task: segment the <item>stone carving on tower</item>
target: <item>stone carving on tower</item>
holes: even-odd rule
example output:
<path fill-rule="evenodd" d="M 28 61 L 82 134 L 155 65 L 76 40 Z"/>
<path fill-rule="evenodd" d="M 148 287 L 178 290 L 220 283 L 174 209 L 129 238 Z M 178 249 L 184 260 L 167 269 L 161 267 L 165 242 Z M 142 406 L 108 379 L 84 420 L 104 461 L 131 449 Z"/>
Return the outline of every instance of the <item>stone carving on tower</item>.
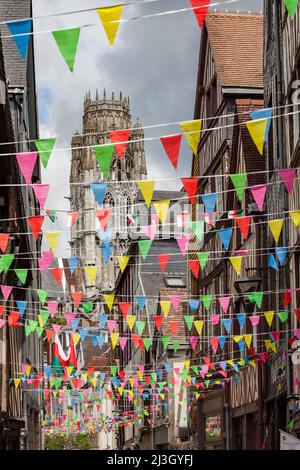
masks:
<path fill-rule="evenodd" d="M 123 254 L 128 246 L 128 220 L 127 216 L 131 211 L 131 207 L 135 202 L 137 195 L 137 185 L 134 181 L 147 178 L 147 172 L 144 145 L 144 132 L 138 120 L 135 125 L 132 125 L 129 97 L 123 97 L 121 92 L 118 100 L 112 92 L 111 100 L 107 98 L 105 88 L 103 98 L 99 98 L 97 90 L 95 100 L 92 100 L 89 91 L 84 100 L 83 129 L 82 134 L 75 133 L 72 138 L 72 156 L 70 180 L 70 211 L 79 211 L 80 215 L 71 229 L 71 248 L 72 256 L 79 258 L 82 266 L 98 266 L 96 282 L 93 286 L 85 274 L 85 296 L 90 297 L 98 296 L 99 292 L 109 292 L 113 291 L 117 275 L 119 271 L 116 256 Z M 103 176 L 92 150 L 93 146 L 110 142 L 109 137 L 110 130 L 132 129 L 130 138 L 131 142 L 127 146 L 125 156 L 121 161 L 114 153 L 107 183 L 107 188 L 104 206 L 112 209 L 108 225 L 106 230 L 112 230 L 112 239 L 113 251 L 106 265 L 101 252 L 100 227 L 96 217 L 97 204 L 88 184 L 103 181 Z"/>

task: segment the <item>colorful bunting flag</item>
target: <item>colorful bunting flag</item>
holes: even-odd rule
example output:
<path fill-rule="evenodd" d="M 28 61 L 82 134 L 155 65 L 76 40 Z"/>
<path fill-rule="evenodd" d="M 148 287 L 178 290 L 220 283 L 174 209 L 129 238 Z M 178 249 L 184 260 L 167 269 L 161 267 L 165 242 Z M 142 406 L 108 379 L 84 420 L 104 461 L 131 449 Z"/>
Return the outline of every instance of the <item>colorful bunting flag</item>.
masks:
<path fill-rule="evenodd" d="M 236 191 L 237 196 L 240 202 L 241 200 L 242 202 L 244 192 L 247 182 L 247 174 L 245 173 L 241 173 L 243 174 L 231 174 L 230 177 L 233 185 Z"/>
<path fill-rule="evenodd" d="M 202 28 L 209 8 L 210 2 L 210 0 L 190 0 L 190 3 L 192 7 L 198 23 L 200 27 L 201 28 Z"/>
<path fill-rule="evenodd" d="M 97 266 L 86 266 L 84 269 L 87 276 L 89 280 L 92 285 L 95 285 L 96 281 L 97 274 L 97 270 L 98 270 Z"/>
<path fill-rule="evenodd" d="M 130 256 L 118 256 L 117 258 L 122 274 L 124 271 L 125 270 L 130 258 L 128 257 Z"/>
<path fill-rule="evenodd" d="M 139 248 L 141 255 L 144 261 L 147 256 L 152 244 L 152 240 L 139 240 L 138 243 Z"/>
<path fill-rule="evenodd" d="M 210 193 L 206 194 L 202 194 L 201 197 L 205 207 L 206 212 L 208 212 L 211 217 L 212 217 L 216 207 L 217 197 L 218 197 L 217 193 Z"/>
<path fill-rule="evenodd" d="M 160 138 L 162 144 L 166 152 L 168 157 L 172 164 L 175 169 L 177 169 L 178 164 L 178 160 L 181 142 L 182 136 L 181 134 L 175 134 L 177 135 L 164 136 Z"/>
<path fill-rule="evenodd" d="M 81 29 L 79 28 L 71 28 L 73 29 L 68 29 L 53 31 L 52 33 L 58 47 L 65 61 L 71 72 L 73 72 L 78 43 Z"/>
<path fill-rule="evenodd" d="M 155 182 L 154 180 L 140 180 L 142 181 L 138 181 L 138 186 L 141 192 L 146 204 L 147 208 L 149 208 L 151 204 L 153 194 L 154 190 Z"/>
<path fill-rule="evenodd" d="M 33 217 L 28 217 L 28 222 L 29 224 L 35 240 L 38 240 L 40 234 L 41 228 L 42 225 L 44 220 L 44 216 L 31 216 Z"/>
<path fill-rule="evenodd" d="M 15 272 L 22 285 L 24 285 L 26 282 L 27 277 L 28 273 L 28 269 L 22 268 L 18 268 L 20 269 L 15 269 Z"/>
<path fill-rule="evenodd" d="M 225 228 L 227 229 L 222 229 L 218 230 L 218 233 L 220 237 L 222 243 L 226 251 L 228 251 L 230 245 L 232 234 L 233 229 L 231 228 Z"/>
<path fill-rule="evenodd" d="M 101 21 L 108 39 L 111 46 L 113 45 L 118 31 L 121 18 L 123 10 L 123 5 L 119 5 L 111 7 L 105 7 L 97 9 L 97 12 Z"/>
<path fill-rule="evenodd" d="M 32 19 L 23 19 L 25 20 L 8 21 L 6 24 L 14 40 L 22 59 L 25 60 L 27 53 L 29 41 L 31 36 L 32 28 Z"/>
<path fill-rule="evenodd" d="M 300 224 L 300 210 L 295 210 L 293 211 L 289 211 L 289 213 L 292 219 L 295 226 L 296 227 L 298 227 Z"/>
<path fill-rule="evenodd" d="M 190 204 L 194 204 L 195 200 L 195 197 L 197 193 L 198 184 L 199 182 L 199 178 L 197 177 L 193 177 L 191 178 L 181 178 L 185 191 L 189 198 Z"/>
<path fill-rule="evenodd" d="M 265 198 L 266 194 L 267 186 L 266 184 L 262 184 L 260 185 L 252 186 L 250 189 L 254 199 L 257 205 L 260 212 L 262 212 Z"/>
<path fill-rule="evenodd" d="M 281 233 L 284 220 L 285 219 L 278 219 L 274 220 L 270 220 L 268 221 L 268 225 L 276 243 L 278 243 L 279 238 Z"/>
<path fill-rule="evenodd" d="M 99 183 L 91 183 L 90 186 L 94 194 L 96 200 L 99 206 L 101 206 L 103 203 L 105 196 L 107 185 L 106 183 L 101 182 Z"/>
<path fill-rule="evenodd" d="M 240 276 L 242 263 L 242 256 L 237 256 L 233 257 L 229 257 L 229 259 L 234 269 L 238 276 Z"/>
<path fill-rule="evenodd" d="M 184 133 L 187 140 L 194 155 L 197 155 L 198 147 L 200 139 L 201 133 L 202 124 L 202 120 L 198 119 L 199 120 L 187 121 L 179 123 L 179 125 Z"/>
<path fill-rule="evenodd" d="M 3 233 L 1 233 L 0 236 L 0 248 L 3 254 L 4 252 L 5 254 L 8 244 L 9 238 L 9 234 Z"/>
<path fill-rule="evenodd" d="M 40 157 L 40 159 L 45 169 L 46 169 L 52 152 L 54 147 L 56 143 L 56 138 L 48 138 L 44 139 L 41 139 L 35 140 L 35 145 Z"/>
<path fill-rule="evenodd" d="M 122 160 L 124 157 L 126 149 L 127 143 L 129 140 L 131 132 L 130 130 L 124 129 L 125 130 L 111 131 L 109 134 L 110 139 L 114 145 L 115 146 L 115 150 L 120 160 Z"/>
<path fill-rule="evenodd" d="M 164 224 L 165 223 L 169 208 L 170 202 L 170 200 L 165 200 L 167 201 L 158 201 L 153 203 L 153 205 L 161 223 L 162 224 Z"/>
<path fill-rule="evenodd" d="M 297 170 L 294 168 L 289 168 L 285 169 L 277 170 L 285 186 L 288 193 L 289 194 L 291 194 L 293 189 L 294 184 Z"/>
<path fill-rule="evenodd" d="M 284 0 L 285 5 L 287 10 L 290 17 L 293 17 L 296 11 L 298 6 L 298 1 L 300 0 Z"/>
<path fill-rule="evenodd" d="M 161 271 L 164 272 L 166 268 L 166 266 L 169 260 L 170 256 L 169 254 L 160 254 L 162 255 L 158 255 L 158 257 L 160 265 Z"/>
<path fill-rule="evenodd" d="M 115 148 L 113 144 L 106 144 L 108 145 L 95 146 L 93 147 L 93 151 L 97 161 L 98 165 L 102 172 L 105 179 L 109 178 L 108 177 L 111 164 L 113 155 L 115 150 Z"/>
<path fill-rule="evenodd" d="M 238 217 L 234 220 L 236 220 L 236 223 L 239 228 L 244 239 L 245 240 L 247 240 L 249 235 L 250 222 L 251 220 L 250 216 L 246 216 L 244 217 Z"/>
<path fill-rule="evenodd" d="M 199 260 L 200 266 L 202 270 L 204 269 L 210 255 L 210 252 L 198 252 L 197 255 Z"/>
<path fill-rule="evenodd" d="M 26 153 L 20 153 L 16 154 L 17 161 L 21 172 L 24 178 L 26 183 L 29 185 L 31 182 L 31 180 L 33 172 L 36 162 L 38 153 L 36 152 L 30 152 Z"/>
<path fill-rule="evenodd" d="M 48 243 L 51 250 L 54 254 L 56 253 L 57 249 L 61 234 L 59 231 L 54 231 L 56 232 L 45 232 L 45 237 Z"/>

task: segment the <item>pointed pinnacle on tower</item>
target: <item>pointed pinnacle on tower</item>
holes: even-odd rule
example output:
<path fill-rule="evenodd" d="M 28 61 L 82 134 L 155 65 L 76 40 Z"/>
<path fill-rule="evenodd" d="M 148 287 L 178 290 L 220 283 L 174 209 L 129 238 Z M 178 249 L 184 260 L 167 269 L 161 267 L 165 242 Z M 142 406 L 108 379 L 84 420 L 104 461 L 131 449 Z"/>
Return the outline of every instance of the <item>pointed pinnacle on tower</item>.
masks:
<path fill-rule="evenodd" d="M 105 100 L 106 98 L 106 90 L 104 86 L 103 97 Z"/>

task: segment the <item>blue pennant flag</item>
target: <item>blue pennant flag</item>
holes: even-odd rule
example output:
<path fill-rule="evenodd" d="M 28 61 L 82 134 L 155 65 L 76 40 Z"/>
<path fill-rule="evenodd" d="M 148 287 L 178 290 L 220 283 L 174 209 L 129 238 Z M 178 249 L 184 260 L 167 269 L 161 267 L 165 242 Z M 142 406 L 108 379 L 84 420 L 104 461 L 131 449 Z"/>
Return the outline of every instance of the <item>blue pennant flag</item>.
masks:
<path fill-rule="evenodd" d="M 52 369 L 51 365 L 44 365 L 44 371 L 45 375 L 49 378 L 51 375 Z"/>
<path fill-rule="evenodd" d="M 222 243 L 226 251 L 229 249 L 233 229 L 231 228 L 227 228 L 225 229 L 220 229 L 218 232 L 219 235 Z"/>
<path fill-rule="evenodd" d="M 209 194 L 205 194 L 201 195 L 201 197 L 205 207 L 205 211 L 209 213 L 211 217 L 213 216 L 213 212 L 215 211 L 218 194 L 216 193 L 211 193 Z"/>
<path fill-rule="evenodd" d="M 229 334 L 231 329 L 232 321 L 232 319 L 228 319 L 230 318 L 226 319 L 223 319 L 222 321 L 223 325 L 225 328 L 227 333 Z"/>
<path fill-rule="evenodd" d="M 169 404 L 168 403 L 164 403 L 164 408 L 167 410 L 169 408 Z"/>
<path fill-rule="evenodd" d="M 71 324 L 72 330 L 76 331 L 78 327 L 79 323 L 81 319 L 79 318 L 75 318 L 72 322 Z"/>
<path fill-rule="evenodd" d="M 273 254 L 269 254 L 268 257 L 268 267 L 272 268 L 278 272 L 279 270 L 277 263 Z"/>
<path fill-rule="evenodd" d="M 191 381 L 194 386 L 196 382 L 196 377 L 191 377 Z"/>
<path fill-rule="evenodd" d="M 102 347 L 104 343 L 104 339 L 105 339 L 103 335 L 99 335 L 101 336 L 96 336 L 96 339 L 99 347 L 102 348 Z"/>
<path fill-rule="evenodd" d="M 246 365 L 249 366 L 250 366 L 250 362 L 247 356 L 246 358 L 245 356 L 244 360 Z"/>
<path fill-rule="evenodd" d="M 188 301 L 189 307 L 189 308 L 191 311 L 195 311 L 198 310 L 200 302 L 199 300 L 190 300 Z"/>
<path fill-rule="evenodd" d="M 142 397 L 145 401 L 148 397 L 148 394 L 146 393 L 142 393 Z"/>
<path fill-rule="evenodd" d="M 17 302 L 16 300 L 17 307 L 20 313 L 21 317 L 23 317 L 28 302 L 27 301 L 19 300 Z"/>
<path fill-rule="evenodd" d="M 99 206 L 102 206 L 103 204 L 106 192 L 107 184 L 102 182 L 98 183 L 91 183 L 90 186 L 94 194 L 96 200 Z"/>
<path fill-rule="evenodd" d="M 97 346 L 98 342 L 97 341 L 97 337 L 98 336 L 94 335 L 92 337 L 92 342 L 93 346 Z"/>
<path fill-rule="evenodd" d="M 244 313 L 237 313 L 236 316 L 239 323 L 240 328 L 243 328 L 246 320 L 246 314 Z"/>
<path fill-rule="evenodd" d="M 239 340 L 237 344 L 238 344 L 240 352 L 242 353 L 244 351 L 245 345 L 245 341 L 243 340 Z"/>
<path fill-rule="evenodd" d="M 227 367 L 227 362 L 225 361 L 221 361 L 220 364 L 221 368 L 226 371 Z"/>
<path fill-rule="evenodd" d="M 109 261 L 111 255 L 112 255 L 114 248 L 112 244 L 102 244 L 100 247 L 101 251 L 104 261 L 104 262 L 106 265 Z"/>
<path fill-rule="evenodd" d="M 219 345 L 221 349 L 223 349 L 226 341 L 226 336 L 218 336 Z"/>
<path fill-rule="evenodd" d="M 79 261 L 80 260 L 76 257 L 70 257 L 72 258 L 67 258 L 67 260 L 71 274 L 73 274 L 76 268 Z"/>
<path fill-rule="evenodd" d="M 237 364 L 235 364 L 231 367 L 233 367 L 234 371 L 238 373 L 239 372 L 239 368 Z"/>
<path fill-rule="evenodd" d="M 157 375 L 160 380 L 162 377 L 162 369 L 158 369 L 157 371 Z"/>
<path fill-rule="evenodd" d="M 108 245 L 110 244 L 113 234 L 112 229 L 108 229 L 105 231 L 98 230 L 97 232 L 100 239 L 103 243 L 103 244 Z"/>
<path fill-rule="evenodd" d="M 234 383 L 237 384 L 238 384 L 239 380 L 238 381 L 238 377 L 234 376 L 233 379 Z"/>
<path fill-rule="evenodd" d="M 27 19 L 25 20 L 20 20 L 7 22 L 6 24 L 15 42 L 20 54 L 22 59 L 25 60 L 27 52 L 29 42 L 30 38 L 30 34 L 32 30 L 32 19 Z"/>
<path fill-rule="evenodd" d="M 289 248 L 283 247 L 276 247 L 276 253 L 280 264 L 282 267 L 285 263 L 287 257 L 288 249 Z"/>
<path fill-rule="evenodd" d="M 82 328 L 78 330 L 80 331 L 79 332 L 82 343 L 83 342 L 87 336 L 88 332 L 88 329 L 86 328 Z"/>
<path fill-rule="evenodd" d="M 146 296 L 136 295 L 138 296 L 135 296 L 136 303 L 137 303 L 141 311 L 142 310 L 145 308 L 145 307 L 147 300 Z"/>
<path fill-rule="evenodd" d="M 250 112 L 250 117 L 254 120 L 264 119 L 267 118 L 267 124 L 264 139 L 265 143 L 267 141 L 270 127 L 272 114 L 273 114 L 273 110 L 271 109 L 263 109 L 259 110 Z"/>
<path fill-rule="evenodd" d="M 100 328 L 102 329 L 105 328 L 106 323 L 108 319 L 108 315 L 102 314 L 103 315 L 99 315 L 98 319 Z"/>
<path fill-rule="evenodd" d="M 164 367 L 167 372 L 171 371 L 170 370 L 170 364 L 166 362 L 164 362 Z"/>

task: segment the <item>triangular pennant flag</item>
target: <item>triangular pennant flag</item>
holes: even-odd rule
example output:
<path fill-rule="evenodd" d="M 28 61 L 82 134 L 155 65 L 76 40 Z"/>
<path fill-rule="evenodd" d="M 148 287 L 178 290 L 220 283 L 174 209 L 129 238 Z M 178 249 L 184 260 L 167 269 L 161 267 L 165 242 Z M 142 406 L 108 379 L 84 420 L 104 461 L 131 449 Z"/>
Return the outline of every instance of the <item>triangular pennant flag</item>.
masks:
<path fill-rule="evenodd" d="M 230 334 L 230 332 L 232 324 L 232 319 L 226 318 L 227 319 L 222 319 L 222 323 L 227 333 Z"/>
<path fill-rule="evenodd" d="M 106 230 L 108 224 L 112 209 L 110 208 L 102 208 L 96 210 L 96 217 L 98 218 L 100 225 L 101 230 L 104 231 Z"/>
<path fill-rule="evenodd" d="M 141 226 L 141 230 L 147 237 L 148 238 L 152 241 L 154 240 L 157 229 L 156 225 L 152 224 L 151 225 L 145 226 Z"/>
<path fill-rule="evenodd" d="M 269 326 L 270 328 L 271 326 L 273 321 L 274 315 L 274 311 L 267 311 L 263 313 L 265 314 L 264 315 Z"/>
<path fill-rule="evenodd" d="M 203 241 L 204 233 L 204 220 L 200 220 L 202 221 L 194 221 L 188 222 L 188 226 L 193 232 L 201 243 L 202 239 Z"/>
<path fill-rule="evenodd" d="M 166 268 L 166 266 L 169 260 L 170 256 L 169 254 L 160 254 L 162 255 L 158 255 L 158 257 L 160 265 L 161 271 L 164 272 Z"/>
<path fill-rule="evenodd" d="M 263 210 L 264 203 L 267 187 L 267 185 L 266 184 L 262 184 L 260 185 L 252 186 L 250 189 L 254 199 L 257 205 L 260 212 L 264 211 Z"/>
<path fill-rule="evenodd" d="M 202 28 L 209 8 L 210 2 L 210 0 L 190 0 L 190 3 L 192 7 L 198 23 L 200 27 L 201 28 Z"/>
<path fill-rule="evenodd" d="M 167 201 L 158 201 L 153 203 L 153 205 L 161 223 L 163 224 L 165 223 L 169 208 L 170 202 L 170 200 L 165 200 Z"/>
<path fill-rule="evenodd" d="M 268 119 L 264 118 L 260 119 L 257 119 L 253 121 L 251 121 L 245 122 L 251 137 L 258 150 L 261 156 L 262 154 L 263 156 L 263 150 L 265 141 L 265 137 L 267 129 L 268 123 Z"/>
<path fill-rule="evenodd" d="M 240 202 L 241 200 L 242 202 L 245 186 L 246 188 L 247 180 L 247 174 L 245 173 L 241 173 L 243 174 L 231 174 L 230 177 L 233 185 L 236 191 L 237 196 Z"/>
<path fill-rule="evenodd" d="M 126 318 L 126 316 L 127 316 L 131 306 L 131 303 L 129 302 L 119 302 L 118 304 L 121 311 L 124 317 Z"/>
<path fill-rule="evenodd" d="M 145 261 L 145 259 L 147 256 L 152 244 L 152 240 L 139 240 L 138 243 L 139 249 L 142 257 Z"/>
<path fill-rule="evenodd" d="M 28 153 L 20 153 L 16 154 L 16 156 L 18 163 L 20 169 L 25 180 L 28 185 L 31 183 L 31 180 L 33 172 L 36 162 L 38 153 L 36 152 L 32 152 Z"/>
<path fill-rule="evenodd" d="M 277 170 L 285 186 L 288 193 L 289 194 L 291 194 L 293 189 L 294 184 L 297 170 L 294 168 L 289 168 L 285 169 Z"/>
<path fill-rule="evenodd" d="M 95 199 L 97 202 L 100 207 L 103 203 L 105 196 L 107 185 L 106 183 L 102 182 L 98 183 L 91 183 L 90 186 L 94 194 Z"/>
<path fill-rule="evenodd" d="M 58 47 L 65 61 L 71 72 L 73 72 L 78 43 L 81 29 L 79 27 L 77 28 L 68 29 L 53 31 L 52 33 Z"/>
<path fill-rule="evenodd" d="M 236 315 L 239 325 L 241 329 L 243 328 L 246 320 L 246 314 L 244 313 L 237 313 Z"/>
<path fill-rule="evenodd" d="M 132 332 L 132 330 L 136 320 L 136 316 L 134 315 L 127 315 L 126 318 L 127 323 L 131 332 Z"/>
<path fill-rule="evenodd" d="M 219 342 L 219 341 L 218 337 L 214 337 L 210 339 L 210 341 L 214 354 L 216 354 L 218 348 Z"/>
<path fill-rule="evenodd" d="M 185 315 L 184 318 L 186 324 L 189 331 L 191 331 L 194 321 L 194 315 Z"/>
<path fill-rule="evenodd" d="M 236 223 L 240 230 L 245 241 L 246 239 L 247 241 L 249 234 L 250 223 L 251 219 L 250 216 L 246 216 L 244 217 L 238 217 L 234 220 L 236 220 Z"/>
<path fill-rule="evenodd" d="M 56 281 L 59 285 L 62 285 L 62 281 L 63 271 L 64 273 L 63 268 L 50 268 L 50 271 Z"/>
<path fill-rule="evenodd" d="M 290 216 L 292 219 L 295 226 L 296 227 L 298 227 L 300 224 L 300 210 L 295 210 L 293 211 L 289 211 Z"/>
<path fill-rule="evenodd" d="M 284 3 L 290 17 L 293 17 L 296 11 L 298 6 L 298 1 L 300 0 L 284 0 Z"/>
<path fill-rule="evenodd" d="M 115 320 L 107 320 L 107 327 L 110 334 L 112 334 L 116 327 L 117 323 Z"/>
<path fill-rule="evenodd" d="M 73 301 L 75 305 L 75 307 L 78 307 L 81 301 L 82 297 L 82 293 L 80 292 L 74 292 L 70 294 L 72 295 L 71 296 Z"/>
<path fill-rule="evenodd" d="M 114 44 L 115 38 L 119 28 L 120 20 L 122 15 L 123 9 L 123 5 L 117 5 L 117 6 L 98 8 L 97 12 L 102 23 L 110 45 L 112 46 Z"/>
<path fill-rule="evenodd" d="M 216 205 L 218 194 L 216 193 L 209 193 L 207 194 L 202 194 L 201 197 L 205 207 L 205 211 L 208 212 L 211 217 L 212 217 L 214 212 L 215 212 Z"/>
<path fill-rule="evenodd" d="M 254 292 L 249 294 L 248 297 L 250 302 L 253 303 L 255 302 L 258 308 L 261 308 L 263 299 L 263 292 L 259 291 L 261 292 Z"/>
<path fill-rule="evenodd" d="M 48 292 L 46 290 L 38 289 L 37 288 L 36 292 L 39 300 L 42 305 L 43 306 L 47 298 L 48 294 Z"/>
<path fill-rule="evenodd" d="M 193 352 L 194 351 L 197 345 L 198 339 L 198 337 L 196 336 L 190 336 L 190 341 L 192 348 Z"/>
<path fill-rule="evenodd" d="M 219 302 L 225 314 L 227 313 L 229 307 L 230 301 L 230 297 L 228 297 L 224 296 L 226 297 L 221 297 L 219 298 Z"/>
<path fill-rule="evenodd" d="M 120 333 L 115 332 L 111 334 L 111 339 L 112 347 L 113 351 L 118 343 L 119 335 L 119 334 Z"/>
<path fill-rule="evenodd" d="M 124 337 L 119 337 L 119 344 L 122 350 L 123 352 L 125 348 L 127 343 L 128 338 Z"/>
<path fill-rule="evenodd" d="M 100 245 L 100 249 L 104 260 L 105 265 L 106 264 L 108 263 L 111 256 L 113 252 L 114 248 L 115 247 L 111 244 L 105 244 L 107 243 Z"/>
<path fill-rule="evenodd" d="M 46 169 L 50 158 L 51 154 L 56 142 L 56 138 L 45 138 L 47 139 L 43 139 L 35 140 L 35 145 L 40 157 L 40 159 L 45 169 Z"/>
<path fill-rule="evenodd" d="M 210 320 L 213 326 L 215 326 L 219 323 L 220 315 L 216 314 L 214 315 L 212 315 L 210 316 Z"/>
<path fill-rule="evenodd" d="M 54 222 L 57 220 L 57 214 L 55 210 L 50 210 L 46 209 L 45 211 L 47 215 L 53 223 Z"/>
<path fill-rule="evenodd" d="M 197 254 L 199 261 L 201 269 L 203 270 L 207 262 L 210 255 L 210 252 L 198 252 Z"/>
<path fill-rule="evenodd" d="M 178 164 L 178 160 L 182 135 L 180 134 L 175 134 L 177 135 L 164 136 L 160 138 L 162 144 L 174 168 L 177 169 Z"/>
<path fill-rule="evenodd" d="M 190 178 L 181 178 L 185 191 L 189 198 L 190 204 L 194 204 L 195 200 L 195 197 L 197 193 L 197 191 L 199 179 L 198 177 L 194 177 Z"/>
<path fill-rule="evenodd" d="M 0 257 L 0 273 L 4 272 L 7 273 L 14 259 L 14 254 L 5 254 L 1 256 Z"/>
<path fill-rule="evenodd" d="M 194 325 L 199 336 L 201 336 L 204 324 L 204 321 L 202 320 L 195 320 L 194 323 Z"/>
<path fill-rule="evenodd" d="M 282 267 L 285 263 L 287 257 L 288 249 L 289 248 L 281 247 L 276 247 L 275 250 L 280 264 Z"/>
<path fill-rule="evenodd" d="M 11 293 L 12 289 L 12 287 L 10 286 L 2 285 L 0 286 L 1 288 L 2 294 L 5 300 L 7 301 Z"/>
<path fill-rule="evenodd" d="M 127 144 L 129 140 L 131 132 L 130 130 L 124 129 L 125 130 L 111 131 L 109 134 L 110 139 L 114 145 L 115 146 L 115 150 L 120 160 L 124 158 L 125 153 Z"/>
<path fill-rule="evenodd" d="M 145 308 L 147 301 L 147 297 L 142 295 L 137 295 L 136 297 L 135 295 L 135 300 L 141 311 Z"/>
<path fill-rule="evenodd" d="M 170 340 L 170 336 L 164 336 L 160 339 L 162 339 L 162 343 L 165 351 L 168 346 Z"/>
<path fill-rule="evenodd" d="M 150 338 L 144 338 L 143 341 L 146 351 L 148 352 L 152 344 L 152 339 Z"/>
<path fill-rule="evenodd" d="M 201 295 L 201 300 L 206 310 L 209 310 L 212 302 L 213 296 L 210 294 L 206 294 L 208 295 Z"/>
<path fill-rule="evenodd" d="M 155 324 L 157 331 L 159 332 L 161 328 L 163 320 L 163 317 L 161 316 L 153 316 L 153 320 Z"/>
<path fill-rule="evenodd" d="M 86 266 L 84 269 L 87 276 L 89 280 L 92 285 L 95 285 L 96 281 L 97 274 L 97 270 L 98 270 L 97 266 Z"/>
<path fill-rule="evenodd" d="M 70 273 L 73 274 L 76 268 L 79 261 L 80 260 L 76 257 L 71 257 L 73 258 L 67 258 L 68 266 L 69 264 Z"/>
<path fill-rule="evenodd" d="M 136 323 L 135 323 L 137 331 L 139 336 L 142 336 L 145 326 L 146 322 L 144 321 L 136 321 Z"/>
<path fill-rule="evenodd" d="M 180 237 L 176 237 L 176 240 L 180 249 L 182 256 L 185 256 L 188 249 L 190 238 L 190 236 L 188 235 L 183 235 Z"/>
<path fill-rule="evenodd" d="M 4 252 L 5 254 L 8 245 L 9 235 L 10 234 L 1 233 L 0 236 L 0 248 L 3 254 Z"/>
<path fill-rule="evenodd" d="M 162 299 L 159 303 L 161 308 L 161 310 L 165 318 L 167 318 L 171 307 L 171 301 L 163 300 Z"/>
<path fill-rule="evenodd" d="M 93 147 L 93 151 L 95 155 L 98 165 L 102 172 L 105 179 L 109 178 L 108 177 L 111 164 L 113 155 L 115 150 L 115 148 L 113 144 L 109 144 L 105 145 L 97 146 Z"/>
<path fill-rule="evenodd" d="M 117 258 L 120 268 L 121 272 L 123 273 L 126 268 L 127 265 L 129 261 L 129 256 L 118 256 Z"/>
<path fill-rule="evenodd" d="M 49 309 L 51 318 L 53 318 L 54 317 L 57 310 L 58 304 L 58 302 L 56 301 L 48 301 L 47 304 L 47 308 Z"/>
<path fill-rule="evenodd" d="M 229 259 L 234 269 L 238 276 L 240 276 L 242 263 L 242 256 L 237 256 L 233 257 L 229 257 Z"/>
<path fill-rule="evenodd" d="M 19 310 L 19 311 L 22 318 L 24 314 L 27 306 L 28 302 L 24 300 L 17 300 L 16 302 L 18 310 Z"/>
<path fill-rule="evenodd" d="M 249 317 L 250 321 L 252 325 L 252 327 L 256 327 L 259 323 L 260 322 L 260 318 L 259 315 L 253 315 Z"/>
<path fill-rule="evenodd" d="M 179 322 L 177 321 L 170 321 L 169 324 L 170 329 L 173 336 L 175 336 L 177 333 L 179 325 Z"/>
<path fill-rule="evenodd" d="M 150 207 L 154 190 L 155 182 L 156 181 L 150 180 L 140 180 L 142 181 L 138 181 L 138 186 L 140 190 L 145 201 L 145 203 L 148 209 Z"/>
<path fill-rule="evenodd" d="M 28 222 L 29 224 L 35 240 L 36 240 L 39 238 L 41 227 L 43 223 L 44 219 L 44 216 L 31 216 L 33 217 L 28 217 Z"/>
<path fill-rule="evenodd" d="M 198 279 L 199 275 L 199 271 L 200 267 L 199 260 L 189 260 L 189 267 L 191 270 L 195 278 Z"/>
<path fill-rule="evenodd" d="M 172 295 L 174 296 L 170 296 L 170 300 L 174 309 L 176 310 L 174 311 L 178 311 L 180 307 L 181 301 L 181 297 L 178 295 Z"/>
<path fill-rule="evenodd" d="M 54 254 L 56 253 L 57 249 L 61 234 L 61 232 L 57 231 L 53 232 L 45 232 L 45 237 L 48 243 L 51 250 Z"/>
<path fill-rule="evenodd" d="M 26 282 L 26 281 L 28 273 L 28 269 L 24 269 L 20 268 L 19 269 L 15 269 L 15 272 L 18 278 L 22 284 L 23 286 Z"/>
<path fill-rule="evenodd" d="M 112 308 L 114 303 L 115 298 L 114 294 L 103 294 L 103 297 L 106 304 L 110 312 L 111 310 L 112 312 Z"/>
<path fill-rule="evenodd" d="M 180 126 L 191 148 L 194 155 L 197 155 L 198 147 L 200 139 L 202 124 L 202 120 L 198 119 L 199 120 L 186 121 L 179 123 Z"/>
<path fill-rule="evenodd" d="M 13 38 L 18 49 L 22 59 L 25 60 L 27 53 L 28 46 L 31 35 L 32 27 L 32 19 L 23 19 L 25 20 L 8 21 L 6 24 Z"/>
<path fill-rule="evenodd" d="M 277 312 L 277 316 L 278 316 L 282 323 L 286 322 L 288 318 L 288 312 L 286 311 L 279 311 L 281 312 Z"/>
<path fill-rule="evenodd" d="M 281 232 L 284 220 L 285 219 L 278 219 L 274 220 L 270 220 L 268 221 L 268 225 L 271 231 L 273 236 L 276 243 L 278 243 L 278 242 Z"/>
<path fill-rule="evenodd" d="M 267 263 L 268 267 L 272 268 L 278 272 L 279 270 L 277 263 L 273 254 L 270 253 L 268 256 L 268 258 Z"/>
<path fill-rule="evenodd" d="M 218 232 L 219 235 L 222 243 L 226 251 L 230 250 L 229 249 L 233 229 L 231 228 L 228 228 L 224 229 L 219 229 Z"/>
<path fill-rule="evenodd" d="M 198 311 L 200 303 L 200 301 L 198 300 L 189 300 L 188 303 L 190 311 L 196 311 L 194 312 Z"/>

